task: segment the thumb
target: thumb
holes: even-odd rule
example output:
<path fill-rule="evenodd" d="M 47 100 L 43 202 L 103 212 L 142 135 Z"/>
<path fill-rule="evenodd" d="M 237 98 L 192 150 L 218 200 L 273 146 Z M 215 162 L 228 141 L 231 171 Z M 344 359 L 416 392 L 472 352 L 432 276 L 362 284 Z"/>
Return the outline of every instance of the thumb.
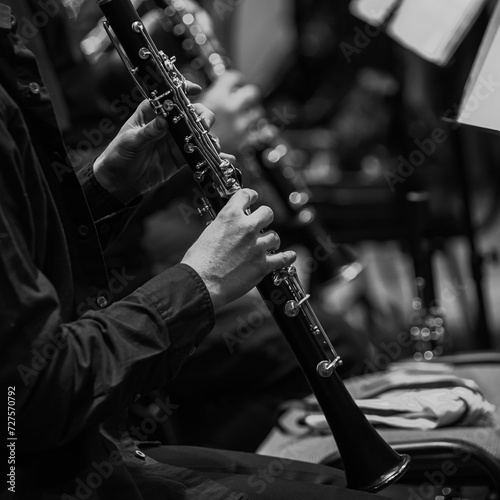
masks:
<path fill-rule="evenodd" d="M 148 123 L 142 127 L 139 133 L 139 137 L 144 144 L 156 141 L 161 138 L 164 137 L 167 132 L 168 128 L 168 122 L 163 116 L 157 116 Z"/>
<path fill-rule="evenodd" d="M 229 200 L 226 207 L 230 207 L 235 209 L 239 211 L 245 212 L 258 198 L 258 193 L 252 189 L 246 188 L 242 188 L 235 193 Z"/>

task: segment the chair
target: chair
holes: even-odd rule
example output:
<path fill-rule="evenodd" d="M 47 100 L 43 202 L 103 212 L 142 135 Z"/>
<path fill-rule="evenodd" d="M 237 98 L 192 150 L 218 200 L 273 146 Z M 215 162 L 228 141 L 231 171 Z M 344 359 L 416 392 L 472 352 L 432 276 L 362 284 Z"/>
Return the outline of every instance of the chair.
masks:
<path fill-rule="evenodd" d="M 399 481 L 398 485 L 412 486 L 405 491 L 415 494 L 411 500 L 420 500 L 433 497 L 432 489 L 439 492 L 446 487 L 453 497 L 457 497 L 465 487 L 485 487 L 490 494 L 500 494 L 500 429 L 492 427 L 447 427 L 428 431 L 416 430 L 381 428 L 376 429 L 397 452 L 409 454 L 412 458 L 409 470 Z M 288 435 L 281 430 L 275 429 L 259 448 L 258 453 L 304 460 L 309 462 L 326 464 L 341 468 L 342 464 L 335 442 L 331 436 L 314 434 L 300 427 L 299 423 L 305 412 L 297 406 L 289 409 L 280 419 L 289 429 L 293 429 L 293 435 Z M 496 415 L 500 421 L 500 354 L 487 352 L 454 355 L 439 358 L 438 362 L 445 362 L 453 366 L 453 373 L 461 377 L 475 380 L 487 400 L 496 406 Z M 363 382 L 368 382 L 378 374 L 371 374 L 346 380 L 346 385 L 355 399 L 363 396 Z M 353 443 L 353 446 L 363 446 L 363 443 Z"/>

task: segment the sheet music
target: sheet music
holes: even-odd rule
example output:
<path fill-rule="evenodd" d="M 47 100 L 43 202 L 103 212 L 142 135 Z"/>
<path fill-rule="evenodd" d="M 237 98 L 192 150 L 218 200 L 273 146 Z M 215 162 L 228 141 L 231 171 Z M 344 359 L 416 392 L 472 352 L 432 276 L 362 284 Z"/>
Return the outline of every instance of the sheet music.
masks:
<path fill-rule="evenodd" d="M 423 58 L 439 65 L 446 65 L 478 15 L 486 0 L 404 0 L 388 26 L 388 34 L 402 45 L 416 53 Z"/>
<path fill-rule="evenodd" d="M 353 15 L 370 24 L 378 26 L 384 23 L 384 22 L 398 1 L 399 0 L 352 0 L 349 6 L 350 11 Z"/>
<path fill-rule="evenodd" d="M 394 40 L 423 58 L 439 65 L 446 65 L 462 40 L 476 19 L 487 0 L 403 0 L 390 21 L 387 32 Z M 398 0 L 352 0 L 350 4 L 350 12 L 357 17 L 370 24 L 378 26 L 384 23 L 398 2 Z"/>
<path fill-rule="evenodd" d="M 500 131 L 500 36 L 499 28 L 500 24 L 500 1 L 496 6 L 483 39 L 467 82 L 457 117 L 458 122 L 498 131 Z"/>

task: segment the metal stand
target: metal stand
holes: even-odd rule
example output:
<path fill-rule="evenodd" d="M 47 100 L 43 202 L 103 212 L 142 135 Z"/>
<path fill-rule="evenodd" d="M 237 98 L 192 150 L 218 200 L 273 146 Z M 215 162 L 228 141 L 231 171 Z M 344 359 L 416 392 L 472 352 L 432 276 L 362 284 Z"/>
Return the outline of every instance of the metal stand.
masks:
<path fill-rule="evenodd" d="M 429 218 L 429 201 L 430 197 L 428 191 L 410 192 L 406 196 L 411 230 L 408 235 L 415 276 L 415 292 L 412 302 L 412 314 L 410 320 L 410 331 L 412 343 L 413 358 L 417 361 L 429 361 L 443 354 L 446 339 L 444 321 L 445 309 L 437 302 L 435 294 L 435 284 L 432 263 L 434 252 L 432 241 L 426 234 Z"/>

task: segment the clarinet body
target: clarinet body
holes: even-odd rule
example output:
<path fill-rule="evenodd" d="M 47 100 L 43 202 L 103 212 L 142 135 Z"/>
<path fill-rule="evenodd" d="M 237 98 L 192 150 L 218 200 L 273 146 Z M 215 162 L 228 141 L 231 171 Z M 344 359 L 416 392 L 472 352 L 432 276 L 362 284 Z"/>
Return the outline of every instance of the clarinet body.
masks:
<path fill-rule="evenodd" d="M 369 491 L 378 491 L 401 476 L 407 470 L 410 459 L 407 455 L 399 455 L 384 441 L 357 406 L 336 371 L 341 361 L 318 320 L 298 279 L 294 267 L 290 266 L 272 273 L 264 278 L 257 288 L 289 343 L 321 406 L 336 442 L 344 465 L 348 488 Z M 174 60 L 158 50 L 145 29 L 130 0 L 96 0 L 106 18 L 105 27 L 136 84 L 157 114 L 164 116 L 168 122 L 171 135 L 177 144 L 205 195 L 205 206 L 202 210 L 214 218 L 230 197 L 241 188 L 240 175 L 231 163 L 221 158 L 210 136 L 204 128 L 186 94 L 185 80 L 175 67 Z"/>

